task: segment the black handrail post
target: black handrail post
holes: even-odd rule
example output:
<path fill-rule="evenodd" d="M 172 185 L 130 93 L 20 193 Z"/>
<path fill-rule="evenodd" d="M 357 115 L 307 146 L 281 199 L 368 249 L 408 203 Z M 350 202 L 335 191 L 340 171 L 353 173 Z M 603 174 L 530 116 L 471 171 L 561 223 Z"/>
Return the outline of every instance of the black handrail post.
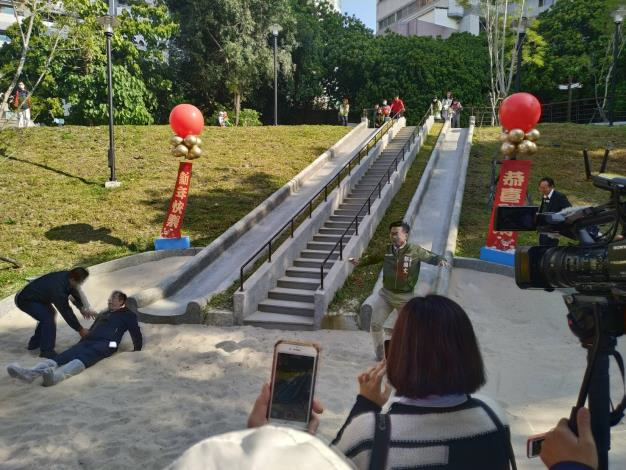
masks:
<path fill-rule="evenodd" d="M 290 222 L 291 228 L 291 238 L 295 237 L 294 236 L 294 218 L 292 218 Z"/>
<path fill-rule="evenodd" d="M 243 291 L 244 289 L 244 264 L 240 269 L 240 291 Z"/>
<path fill-rule="evenodd" d="M 358 235 L 358 224 L 359 226 L 358 218 L 358 214 L 356 218 L 355 216 L 355 235 L 359 236 Z"/>
<path fill-rule="evenodd" d="M 324 200 L 326 203 L 327 199 L 327 193 L 328 185 L 325 185 L 324 190 Z"/>
<path fill-rule="evenodd" d="M 323 270 L 324 264 L 323 262 L 320 268 L 320 287 L 323 291 L 324 287 L 324 279 Z"/>
<path fill-rule="evenodd" d="M 268 258 L 268 262 L 271 262 L 272 250 L 271 239 L 270 242 L 268 244 L 268 251 L 269 253 Z"/>
<path fill-rule="evenodd" d="M 340 250 L 339 256 L 340 260 L 343 260 L 343 234 L 340 238 L 339 242 Z M 322 267 L 323 269 L 323 264 Z"/>
<path fill-rule="evenodd" d="M 313 202 L 309 201 L 309 218 L 312 218 L 312 203 Z"/>
<path fill-rule="evenodd" d="M 371 196 L 369 196 L 367 200 L 368 206 L 368 215 L 371 215 Z"/>

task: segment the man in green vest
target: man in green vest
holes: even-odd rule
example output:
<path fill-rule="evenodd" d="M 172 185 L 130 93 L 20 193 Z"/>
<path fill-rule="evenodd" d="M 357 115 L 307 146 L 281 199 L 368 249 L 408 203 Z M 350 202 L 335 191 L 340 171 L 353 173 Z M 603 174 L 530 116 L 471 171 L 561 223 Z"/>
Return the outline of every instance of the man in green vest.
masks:
<path fill-rule="evenodd" d="M 445 258 L 429 251 L 417 245 L 412 245 L 408 243 L 410 228 L 408 224 L 402 221 L 390 223 L 389 229 L 391 242 L 383 259 L 383 287 L 379 290 L 377 298 L 373 306 L 370 330 L 373 341 L 377 359 L 382 360 L 384 356 L 384 348 L 383 344 L 384 338 L 383 325 L 391 313 L 395 309 L 399 311 L 407 301 L 414 297 L 414 289 L 418 280 L 421 262 L 448 268 L 449 264 Z M 356 265 L 358 261 L 351 261 Z"/>

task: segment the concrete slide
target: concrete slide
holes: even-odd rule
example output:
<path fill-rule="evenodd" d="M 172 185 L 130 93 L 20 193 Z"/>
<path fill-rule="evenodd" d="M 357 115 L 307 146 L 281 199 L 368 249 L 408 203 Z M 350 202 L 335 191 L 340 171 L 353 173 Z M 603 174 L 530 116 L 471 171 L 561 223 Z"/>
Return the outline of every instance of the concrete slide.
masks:
<path fill-rule="evenodd" d="M 443 128 L 433 153 L 404 218 L 412 227 L 408 243 L 419 245 L 438 254 L 443 255 L 451 262 L 456 242 L 456 236 L 465 182 L 469 153 L 473 131 L 473 123 L 469 129 L 450 128 L 448 120 Z M 447 289 L 450 268 L 440 268 L 422 263 L 420 278 L 416 287 L 416 293 L 421 295 L 434 291 L 444 294 Z M 373 304 L 382 285 L 382 270 L 371 296 L 361 305 L 360 316 L 360 327 L 369 330 Z M 386 330 L 392 329 L 396 316 L 395 311 L 389 318 L 385 325 Z"/>

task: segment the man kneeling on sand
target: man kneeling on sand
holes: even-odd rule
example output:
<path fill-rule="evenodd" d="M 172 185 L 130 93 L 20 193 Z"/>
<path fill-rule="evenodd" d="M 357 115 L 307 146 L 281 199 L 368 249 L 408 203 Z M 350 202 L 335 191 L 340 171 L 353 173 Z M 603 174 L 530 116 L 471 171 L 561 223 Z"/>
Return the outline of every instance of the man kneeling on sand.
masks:
<path fill-rule="evenodd" d="M 142 335 L 138 324 L 137 315 L 125 307 L 127 295 L 120 291 L 114 291 L 108 299 L 108 310 L 98 316 L 89 330 L 88 334 L 75 345 L 51 359 L 46 359 L 31 368 L 25 368 L 16 363 L 10 364 L 7 368 L 9 375 L 30 383 L 38 377 L 43 377 L 43 386 L 49 386 L 54 385 L 78 373 L 115 353 L 126 331 L 130 332 L 135 352 L 142 349 Z"/>

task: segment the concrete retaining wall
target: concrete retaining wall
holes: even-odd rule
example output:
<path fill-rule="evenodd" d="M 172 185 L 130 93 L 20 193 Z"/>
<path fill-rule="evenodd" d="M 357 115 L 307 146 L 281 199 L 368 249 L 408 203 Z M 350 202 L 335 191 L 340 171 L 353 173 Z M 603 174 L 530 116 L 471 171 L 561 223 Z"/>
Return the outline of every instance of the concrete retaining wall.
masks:
<path fill-rule="evenodd" d="M 411 166 L 426 138 L 434 122 L 434 118 L 431 115 L 420 130 L 419 136 L 399 170 L 394 174 L 390 184 L 385 185 L 381 194 L 381 198 L 375 200 L 371 207 L 371 216 L 366 218 L 359 226 L 359 236 L 351 238 L 348 244 L 344 247 L 343 262 L 338 262 L 334 264 L 324 279 L 324 289 L 319 289 L 314 293 L 315 311 L 315 327 L 320 329 L 323 316 L 326 314 L 329 305 L 338 289 L 344 284 L 354 267 L 347 259 L 351 257 L 358 258 L 367 247 L 386 211 L 402 185 Z"/>
<path fill-rule="evenodd" d="M 238 290 L 234 295 L 234 315 L 236 324 L 241 324 L 244 319 L 256 311 L 258 304 L 266 298 L 268 291 L 276 286 L 279 278 L 284 276 L 286 269 L 290 266 L 314 235 L 324 224 L 330 216 L 370 167 L 378 154 L 385 148 L 390 140 L 407 124 L 403 117 L 392 128 L 377 144 L 347 178 L 327 196 L 327 200 L 316 207 L 311 216 L 298 227 L 294 233 L 294 237 L 284 242 L 272 256 L 272 261 L 265 263 L 249 278 L 245 282 L 243 291 Z M 368 124 L 365 122 L 360 125 Z"/>
<path fill-rule="evenodd" d="M 132 304 L 138 308 L 145 306 L 172 295 L 188 283 L 199 273 L 208 266 L 228 248 L 290 195 L 298 190 L 302 184 L 325 164 L 334 157 L 338 147 L 344 143 L 367 126 L 367 121 L 358 125 L 291 180 L 270 196 L 258 206 L 236 223 L 230 227 L 221 235 L 202 250 L 188 262 L 162 280 L 153 288 L 145 290 L 132 297 Z"/>

